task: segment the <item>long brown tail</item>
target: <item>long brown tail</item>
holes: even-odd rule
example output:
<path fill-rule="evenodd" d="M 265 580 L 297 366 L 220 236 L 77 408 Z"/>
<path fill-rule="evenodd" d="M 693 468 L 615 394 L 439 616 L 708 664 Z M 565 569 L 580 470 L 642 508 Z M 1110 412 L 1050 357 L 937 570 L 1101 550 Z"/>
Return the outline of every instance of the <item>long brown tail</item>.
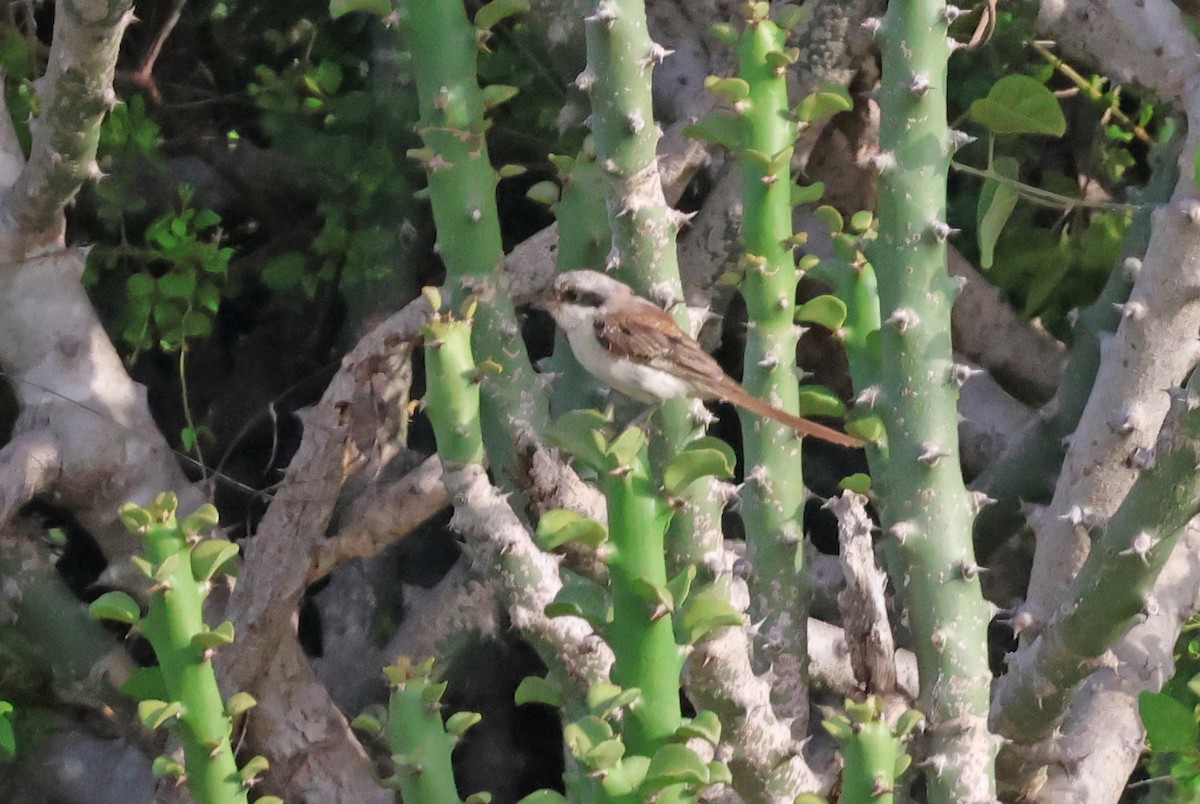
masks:
<path fill-rule="evenodd" d="M 866 444 L 860 439 L 806 419 L 793 415 L 774 407 L 755 397 L 738 384 L 731 381 L 722 391 L 720 395 L 724 400 L 743 408 L 759 416 L 771 419 L 790 427 L 802 435 L 814 437 L 835 444 L 851 447 L 861 447 Z"/>

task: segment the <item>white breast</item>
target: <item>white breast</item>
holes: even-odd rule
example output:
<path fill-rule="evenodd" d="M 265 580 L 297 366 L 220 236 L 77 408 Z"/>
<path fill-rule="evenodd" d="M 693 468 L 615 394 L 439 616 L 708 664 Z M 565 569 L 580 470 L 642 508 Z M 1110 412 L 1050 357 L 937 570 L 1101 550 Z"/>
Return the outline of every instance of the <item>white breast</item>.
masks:
<path fill-rule="evenodd" d="M 643 403 L 654 403 L 687 395 L 690 389 L 689 385 L 683 380 L 667 373 L 626 359 L 614 359 L 601 344 L 590 329 L 573 329 L 567 333 L 568 341 L 576 358 L 583 367 L 603 382 L 626 396 Z"/>

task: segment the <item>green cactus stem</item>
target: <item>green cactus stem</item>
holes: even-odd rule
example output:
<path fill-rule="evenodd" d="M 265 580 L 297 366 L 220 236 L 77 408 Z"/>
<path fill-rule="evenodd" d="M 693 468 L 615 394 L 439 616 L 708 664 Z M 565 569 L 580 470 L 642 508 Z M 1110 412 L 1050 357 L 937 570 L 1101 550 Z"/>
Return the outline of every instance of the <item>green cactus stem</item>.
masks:
<path fill-rule="evenodd" d="M 236 545 L 219 540 L 202 540 L 198 533 L 217 524 L 218 514 L 211 504 L 203 506 L 181 522 L 176 519 L 177 498 L 171 493 L 163 493 L 145 508 L 129 503 L 121 509 L 121 517 L 130 531 L 143 537 L 145 558 L 133 560 L 151 581 L 148 611 L 140 619 L 136 602 L 122 592 L 108 592 L 89 607 L 93 616 L 127 622 L 145 635 L 154 650 L 170 701 L 143 700 L 138 707 L 142 721 L 153 728 L 176 721 L 184 750 L 184 768 L 162 757 L 157 764 L 160 771 L 185 775 L 190 791 L 204 804 L 247 801 L 247 791 L 255 773 L 266 768 L 266 761 L 258 756 L 244 770 L 239 772 L 231 746 L 231 717 L 253 700 L 240 694 L 228 710 L 221 697 L 212 664 L 213 651 L 233 640 L 232 625 L 227 622 L 211 630 L 203 621 L 203 605 L 211 576 L 236 555 Z"/>
<path fill-rule="evenodd" d="M 470 295 L 481 299 L 473 334 L 474 353 L 480 362 L 492 361 L 501 371 L 482 382 L 482 424 L 490 462 L 498 481 L 509 488 L 519 473 L 515 443 L 520 432 L 542 432 L 547 422 L 548 408 L 539 378 L 530 363 L 504 280 L 503 251 L 495 195 L 498 176 L 490 162 L 485 135 L 488 127 L 485 114 L 489 96 L 477 85 L 476 60 L 480 31 L 469 22 L 461 0 L 404 0 L 398 4 L 399 23 L 411 53 L 420 111 L 419 131 L 425 147 L 409 153 L 425 165 L 434 220 L 438 231 L 437 248 L 445 265 L 452 304 L 457 307 Z"/>
<path fill-rule="evenodd" d="M 892 804 L 897 781 L 911 763 L 911 758 L 904 752 L 904 743 L 912 729 L 922 720 L 921 715 L 914 710 L 907 710 L 898 718 L 894 727 L 885 718 L 883 700 L 872 696 L 860 704 L 848 699 L 845 704 L 845 713 L 836 715 L 822 722 L 825 729 L 837 739 L 842 746 L 844 767 L 840 802 L 847 804 Z"/>
<path fill-rule="evenodd" d="M 440 714 L 441 700 L 447 684 L 431 681 L 433 659 L 415 664 L 402 656 L 384 672 L 393 687 L 389 702 L 387 735 L 395 773 L 386 783 L 399 789 L 405 802 L 412 804 L 455 804 L 461 802 L 452 770 L 451 755 L 460 734 L 480 717 L 471 713 L 456 715 L 451 723 L 444 723 Z"/>
<path fill-rule="evenodd" d="M 994 766 L 995 744 L 986 727 L 990 678 L 985 637 L 990 614 L 981 593 L 971 539 L 972 506 L 961 476 L 957 434 L 957 390 L 953 377 L 949 313 L 956 288 L 946 269 L 946 177 L 953 144 L 946 123 L 947 60 L 950 50 L 945 3 L 938 0 L 896 0 L 890 3 L 880 29 L 883 57 L 882 84 L 878 96 L 881 112 L 878 238 L 868 252 L 877 275 L 881 318 L 881 379 L 877 412 L 887 433 L 868 457 L 880 492 L 884 532 L 895 540 L 901 563 L 893 577 L 902 593 L 918 659 L 921 694 L 918 704 L 931 722 L 928 763 L 938 771 L 926 775 L 930 802 L 991 802 L 995 796 Z"/>

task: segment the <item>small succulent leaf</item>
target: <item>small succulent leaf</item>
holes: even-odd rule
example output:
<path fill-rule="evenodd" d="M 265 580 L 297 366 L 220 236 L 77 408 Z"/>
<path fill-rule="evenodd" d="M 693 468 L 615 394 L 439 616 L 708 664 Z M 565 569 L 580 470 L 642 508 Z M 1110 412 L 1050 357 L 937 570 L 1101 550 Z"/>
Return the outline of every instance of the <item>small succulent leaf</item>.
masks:
<path fill-rule="evenodd" d="M 360 714 L 353 719 L 350 724 L 351 728 L 358 732 L 365 734 L 374 736 L 382 733 L 384 728 L 383 723 L 377 718 L 371 715 L 365 714 Z"/>
<path fill-rule="evenodd" d="M 873 415 L 847 422 L 845 426 L 847 432 L 869 443 L 879 443 L 884 437 L 886 432 L 882 421 L 878 415 Z"/>
<path fill-rule="evenodd" d="M 119 591 L 110 591 L 103 594 L 89 605 L 88 610 L 89 615 L 95 619 L 105 619 L 132 625 L 137 623 L 141 617 L 140 605 L 127 593 Z"/>
<path fill-rule="evenodd" d="M 970 117 L 996 134 L 1035 134 L 1059 137 L 1065 133 L 1066 122 L 1058 99 L 1043 83 L 1027 75 L 1014 74 L 1001 77 L 992 87 L 986 97 L 973 102 L 969 110 Z"/>
<path fill-rule="evenodd" d="M 211 539 L 197 543 L 190 551 L 192 572 L 196 580 L 202 583 L 209 580 L 237 557 L 240 547 L 236 544 L 225 540 Z"/>
<path fill-rule="evenodd" d="M 747 137 L 747 125 L 744 118 L 725 110 L 717 110 L 684 129 L 685 136 L 710 142 L 731 150 L 737 150 L 744 147 Z"/>
<path fill-rule="evenodd" d="M 682 605 L 686 600 L 697 574 L 697 567 L 693 564 L 689 564 L 679 573 L 667 582 L 667 587 L 676 605 Z"/>
<path fill-rule="evenodd" d="M 1019 197 L 1014 185 L 990 177 L 984 181 L 980 193 L 977 210 L 977 237 L 980 250 L 980 261 L 983 268 L 991 268 L 994 263 L 994 249 L 1001 233 L 1016 206 Z M 1018 161 L 1010 157 L 999 157 L 994 160 L 993 165 L 995 172 L 1014 181 L 1018 174 Z"/>
<path fill-rule="evenodd" d="M 546 606 L 545 612 L 549 617 L 566 616 L 580 616 L 596 627 L 604 627 L 612 618 L 612 605 L 606 590 L 597 584 L 576 574 L 564 570 L 562 574 L 563 578 L 563 585 L 551 603 Z"/>
<path fill-rule="evenodd" d="M 248 760 L 239 770 L 239 777 L 244 781 L 248 782 L 253 780 L 269 768 L 269 761 L 263 756 L 259 755 L 255 755 Z"/>
<path fill-rule="evenodd" d="M 553 181 L 547 180 L 543 180 L 530 186 L 526 192 L 526 197 L 531 200 L 546 206 L 550 206 L 558 202 L 560 195 L 560 190 L 558 184 Z"/>
<path fill-rule="evenodd" d="M 225 715 L 231 719 L 235 719 L 246 713 L 257 705 L 256 699 L 248 693 L 244 692 L 239 692 L 230 697 L 224 706 Z"/>
<path fill-rule="evenodd" d="M 122 505 L 118 512 L 122 521 L 129 530 L 134 533 L 139 533 L 151 524 L 153 518 L 150 512 L 134 503 L 130 502 Z"/>
<path fill-rule="evenodd" d="M 490 804 L 494 798 L 490 792 L 480 791 L 471 794 L 464 800 L 464 804 Z"/>
<path fill-rule="evenodd" d="M 337 19 L 349 13 L 356 11 L 363 11 L 383 18 L 392 12 L 392 3 L 388 0 L 330 0 L 330 14 L 333 19 Z"/>
<path fill-rule="evenodd" d="M 802 416 L 817 416 L 840 417 L 846 413 L 846 408 L 843 402 L 829 389 L 823 386 L 802 386 L 799 392 L 798 414 Z"/>
<path fill-rule="evenodd" d="M 440 703 L 448 687 L 448 682 L 431 682 L 421 687 L 420 692 L 420 697 L 423 703 L 427 705 L 434 705 Z"/>
<path fill-rule="evenodd" d="M 563 736 L 564 741 L 573 756 L 580 757 L 584 755 L 599 743 L 612 738 L 613 731 L 610 725 L 599 717 L 588 715 L 573 722 L 564 727 Z"/>
<path fill-rule="evenodd" d="M 839 715 L 835 715 L 822 721 L 822 727 L 836 739 L 843 742 L 853 737 L 854 733 L 849 720 L 843 716 Z"/>
<path fill-rule="evenodd" d="M 608 538 L 607 528 L 602 524 L 567 509 L 556 509 L 543 513 L 538 523 L 534 538 L 540 549 L 551 551 L 567 543 L 579 543 L 594 549 L 603 544 Z"/>
<path fill-rule="evenodd" d="M 823 182 L 818 181 L 808 185 L 803 185 L 793 184 L 791 190 L 791 204 L 794 206 L 815 203 L 821 199 L 825 192 L 825 186 Z"/>
<path fill-rule="evenodd" d="M 774 21 L 779 27 L 785 31 L 789 31 L 794 29 L 809 16 L 811 10 L 792 4 L 788 4 L 777 7 L 774 11 Z"/>
<path fill-rule="evenodd" d="M 516 804 L 568 804 L 567 799 L 560 793 L 556 791 L 548 789 L 541 789 L 522 798 Z"/>
<path fill-rule="evenodd" d="M 813 210 L 813 214 L 820 222 L 824 223 L 831 234 L 836 234 L 842 232 L 844 228 L 844 220 L 840 212 L 834 207 L 827 205 L 822 205 Z"/>
<path fill-rule="evenodd" d="M 519 706 L 532 703 L 543 704 L 560 708 L 563 704 L 563 697 L 560 689 L 545 678 L 534 676 L 527 676 L 519 684 L 514 695 L 515 704 Z"/>
<path fill-rule="evenodd" d="M 690 645 L 712 630 L 721 627 L 742 625 L 742 616 L 730 601 L 729 576 L 722 576 L 712 583 L 693 591 L 677 613 L 676 626 L 682 643 Z"/>
<path fill-rule="evenodd" d="M 732 785 L 732 774 L 726 763 L 714 760 L 707 763 L 707 767 L 709 775 L 708 784 L 713 785 L 721 784 Z"/>
<path fill-rule="evenodd" d="M 621 739 L 610 739 L 598 743 L 580 759 L 590 767 L 600 771 L 607 771 L 616 765 L 624 755 L 625 747 Z"/>
<path fill-rule="evenodd" d="M 608 454 L 617 466 L 631 466 L 636 460 L 639 454 L 649 441 L 645 433 L 640 427 L 628 427 L 609 445 Z"/>
<path fill-rule="evenodd" d="M 897 737 L 904 738 L 911 734 L 926 719 L 923 713 L 914 709 L 908 709 L 898 718 L 893 730 Z"/>
<path fill-rule="evenodd" d="M 166 755 L 160 755 L 155 758 L 152 763 L 152 774 L 157 778 L 169 777 L 182 778 L 186 773 L 186 768 L 174 758 Z"/>
<path fill-rule="evenodd" d="M 529 0 L 492 0 L 481 7 L 476 13 L 474 19 L 475 28 L 488 31 L 492 30 L 496 24 L 513 15 L 528 12 L 530 8 Z"/>
<path fill-rule="evenodd" d="M 795 318 L 796 322 L 814 323 L 836 332 L 845 322 L 848 312 L 845 302 L 835 296 L 825 293 L 806 302 L 796 311 Z"/>
<path fill-rule="evenodd" d="M 843 478 L 839 483 L 839 487 L 845 490 L 865 495 L 868 494 L 871 488 L 871 479 L 869 475 L 864 473 L 854 473 Z"/>
<path fill-rule="evenodd" d="M 869 210 L 860 210 L 852 215 L 849 224 L 850 229 L 855 232 L 861 234 L 867 232 L 870 228 L 874 220 L 873 213 Z"/>
<path fill-rule="evenodd" d="M 734 77 L 707 76 L 704 82 L 705 88 L 729 103 L 735 103 L 746 100 L 750 94 L 750 87 L 747 81 Z"/>
<path fill-rule="evenodd" d="M 550 428 L 550 438 L 559 446 L 583 463 L 598 472 L 607 471 L 608 461 L 604 454 L 608 449 L 601 430 L 609 421 L 609 417 L 597 410 L 575 410 L 560 416 Z"/>
<path fill-rule="evenodd" d="M 424 286 L 421 291 L 422 296 L 431 309 L 436 313 L 441 310 L 443 301 L 440 290 L 436 287 L 432 286 Z"/>
<path fill-rule="evenodd" d="M 688 720 L 676 731 L 676 735 L 683 740 L 699 738 L 715 745 L 719 742 L 721 733 L 721 724 L 717 714 L 711 711 L 705 710 L 698 713 L 692 718 Z"/>
<path fill-rule="evenodd" d="M 646 777 L 640 788 L 643 795 L 652 795 L 665 788 L 676 784 L 697 785 L 708 784 L 709 776 L 707 765 L 696 753 L 685 745 L 677 744 L 667 744 L 656 751 L 650 762 Z"/>
<path fill-rule="evenodd" d="M 656 604 L 670 611 L 674 611 L 674 599 L 666 585 L 658 585 L 644 578 L 634 578 L 630 584 L 632 592 L 639 598 L 651 604 Z"/>
<path fill-rule="evenodd" d="M 527 172 L 527 168 L 521 165 L 513 164 L 506 164 L 501 166 L 497 170 L 497 174 L 501 179 L 505 179 L 517 177 L 523 175 Z"/>
<path fill-rule="evenodd" d="M 663 486 L 668 495 L 678 496 L 693 482 L 701 477 L 712 476 L 722 479 L 732 478 L 737 461 L 732 449 L 725 441 L 713 437 L 705 436 L 687 445 L 683 451 L 675 455 L 668 463 L 663 472 Z"/>
<path fill-rule="evenodd" d="M 1138 701 L 1139 712 L 1146 730 L 1147 742 L 1154 752 L 1183 751 L 1194 749 L 1198 741 L 1197 724 L 1192 709 L 1169 695 L 1147 691 L 1140 694 Z"/>
<path fill-rule="evenodd" d="M 447 733 L 456 737 L 460 737 L 468 730 L 482 720 L 482 715 L 476 712 L 463 711 L 452 714 L 445 720 L 445 728 Z"/>
<path fill-rule="evenodd" d="M 623 707 L 628 706 L 635 702 L 641 694 L 639 688 L 623 688 L 608 682 L 597 682 L 589 687 L 586 693 L 586 703 L 590 713 L 601 718 L 606 718 L 615 711 Z"/>
<path fill-rule="evenodd" d="M 234 625 L 228 620 L 212 629 L 206 629 L 194 635 L 191 640 L 191 645 L 202 650 L 213 650 L 231 644 L 234 640 Z"/>
<path fill-rule="evenodd" d="M 138 718 L 145 727 L 151 730 L 157 729 L 179 715 L 182 710 L 182 704 L 178 702 L 169 702 L 161 700 L 141 700 L 137 706 Z"/>
<path fill-rule="evenodd" d="M 737 43 L 740 37 L 737 28 L 730 23 L 726 22 L 718 22 L 711 27 L 710 32 L 714 38 L 728 45 L 733 45 Z"/>
<path fill-rule="evenodd" d="M 165 583 L 178 570 L 181 563 L 181 555 L 178 552 L 167 555 L 155 569 L 151 578 L 158 583 Z"/>
<path fill-rule="evenodd" d="M 184 519 L 179 526 L 186 536 L 192 536 L 219 524 L 219 513 L 216 507 L 210 503 L 204 503 Z"/>
<path fill-rule="evenodd" d="M 817 91 L 804 98 L 799 104 L 796 111 L 798 119 L 811 125 L 821 122 L 841 112 L 853 110 L 853 100 L 845 87 L 831 83 L 824 85 Z"/>
<path fill-rule="evenodd" d="M 492 84 L 481 89 L 481 96 L 485 109 L 493 109 L 505 103 L 515 97 L 520 92 L 517 88 L 513 86 L 498 84 Z"/>
<path fill-rule="evenodd" d="M 12 703 L 5 701 L 0 701 L 0 760 L 10 761 L 16 757 L 17 751 L 17 743 L 14 728 L 9 716 L 14 710 Z"/>
<path fill-rule="evenodd" d="M 631 755 L 626 757 L 608 772 L 601 780 L 601 788 L 610 799 L 623 799 L 628 800 L 641 786 L 645 779 L 650 763 L 650 758 L 637 755 Z"/>
<path fill-rule="evenodd" d="M 142 556 L 131 556 L 130 560 L 140 572 L 141 572 L 148 578 L 153 578 L 154 570 L 154 565 Z"/>

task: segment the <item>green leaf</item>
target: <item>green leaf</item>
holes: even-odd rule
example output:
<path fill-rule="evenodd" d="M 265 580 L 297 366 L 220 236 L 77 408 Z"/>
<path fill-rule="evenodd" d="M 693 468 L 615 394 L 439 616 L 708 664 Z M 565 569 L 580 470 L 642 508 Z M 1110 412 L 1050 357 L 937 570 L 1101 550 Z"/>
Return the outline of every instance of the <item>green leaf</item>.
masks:
<path fill-rule="evenodd" d="M 621 739 L 608 739 L 597 744 L 583 756 L 579 759 L 591 768 L 598 771 L 607 771 L 616 765 L 621 759 L 625 752 L 625 747 Z"/>
<path fill-rule="evenodd" d="M 750 86 L 744 79 L 732 77 L 707 76 L 704 82 L 706 88 L 724 100 L 730 103 L 736 103 L 744 100 L 750 96 Z"/>
<path fill-rule="evenodd" d="M 269 768 L 269 763 L 267 759 L 259 754 L 250 758 L 239 770 L 239 777 L 245 782 L 250 782 Z"/>
<path fill-rule="evenodd" d="M 227 620 L 223 622 L 215 628 L 211 629 L 206 628 L 193 636 L 189 644 L 203 650 L 214 650 L 230 644 L 234 641 L 235 633 L 233 623 Z"/>
<path fill-rule="evenodd" d="M 217 539 L 209 539 L 197 543 L 191 550 L 191 566 L 193 575 L 197 582 L 203 583 L 209 580 L 237 556 L 240 548 L 237 544 Z"/>
<path fill-rule="evenodd" d="M 127 295 L 131 298 L 143 298 L 148 297 L 153 294 L 156 286 L 156 281 L 150 275 L 143 273 L 137 273 L 128 277 L 126 281 L 126 289 Z"/>
<path fill-rule="evenodd" d="M 539 520 L 535 534 L 535 541 L 541 549 L 550 551 L 570 542 L 583 544 L 594 549 L 598 547 L 606 541 L 608 536 L 606 527 L 600 523 L 565 509 L 554 509 L 543 514 Z"/>
<path fill-rule="evenodd" d="M 851 230 L 858 233 L 865 233 L 871 226 L 874 220 L 873 212 L 866 210 L 860 210 L 852 215 L 849 224 Z"/>
<path fill-rule="evenodd" d="M 15 758 L 17 751 L 16 738 L 10 716 L 14 709 L 11 703 L 0 700 L 0 760 L 9 761 Z"/>
<path fill-rule="evenodd" d="M 558 186 L 554 181 L 545 180 L 536 183 L 529 187 L 526 193 L 526 197 L 531 200 L 544 205 L 549 206 L 558 202 L 560 195 L 560 191 Z"/>
<path fill-rule="evenodd" d="M 248 693 L 244 692 L 239 692 L 230 697 L 226 703 L 224 709 L 226 717 L 233 719 L 237 718 L 244 714 L 257 705 L 256 699 Z"/>
<path fill-rule="evenodd" d="M 178 702 L 168 702 L 160 700 L 141 700 L 137 706 L 138 718 L 145 727 L 151 730 L 159 728 L 179 715 L 182 711 L 182 704 Z"/>
<path fill-rule="evenodd" d="M 969 110 L 971 118 L 997 134 L 1038 134 L 1058 137 L 1065 133 L 1066 122 L 1058 100 L 1044 84 L 1026 75 L 1015 74 L 1002 77 L 993 85 L 986 98 L 974 101 Z"/>
<path fill-rule="evenodd" d="M 846 304 L 840 299 L 835 296 L 826 294 L 814 298 L 805 303 L 796 311 L 795 318 L 797 322 L 815 323 L 835 332 L 841 328 L 845 321 L 848 313 Z"/>
<path fill-rule="evenodd" d="M 549 616 L 578 616 L 584 618 L 595 627 L 604 627 L 612 618 L 612 607 L 606 591 L 594 582 L 564 570 L 563 574 L 563 585 L 551 603 L 546 606 L 545 613 Z"/>
<path fill-rule="evenodd" d="M 181 443 L 185 451 L 189 452 L 194 449 L 196 442 L 196 430 L 191 427 L 186 427 L 181 430 Z"/>
<path fill-rule="evenodd" d="M 166 777 L 183 778 L 186 774 L 186 768 L 179 761 L 172 757 L 167 755 L 160 755 L 155 758 L 152 763 L 152 774 L 156 777 L 161 778 Z"/>
<path fill-rule="evenodd" d="M 799 120 L 812 125 L 831 117 L 838 113 L 853 110 L 853 101 L 847 89 L 839 84 L 823 84 L 820 89 L 803 99 L 799 104 L 796 110 L 796 115 Z"/>
<path fill-rule="evenodd" d="M 585 701 L 590 713 L 596 717 L 607 718 L 616 710 L 629 706 L 641 697 L 641 691 L 637 688 L 622 688 L 609 682 L 597 682 L 589 687 L 586 692 Z"/>
<path fill-rule="evenodd" d="M 1197 725 L 1195 716 L 1190 708 L 1168 695 L 1162 693 L 1142 692 L 1139 697 L 1139 711 L 1147 733 L 1147 741 L 1153 751 L 1183 751 L 1196 748 L 1198 740 Z"/>
<path fill-rule="evenodd" d="M 821 222 L 825 224 L 831 234 L 837 234 L 844 230 L 844 219 L 837 209 L 828 205 L 823 205 L 813 210 L 813 215 Z"/>
<path fill-rule="evenodd" d="M 706 436 L 691 443 L 669 461 L 663 472 L 663 486 L 668 495 L 679 496 L 693 481 L 706 476 L 714 476 L 720 479 L 732 478 L 737 461 L 732 449 L 727 443 L 717 438 Z"/>
<path fill-rule="evenodd" d="M 578 757 L 584 755 L 599 743 L 612 738 L 613 734 L 612 728 L 607 722 L 596 716 L 588 715 L 565 726 L 563 730 L 563 740 L 572 755 Z"/>
<path fill-rule="evenodd" d="M 744 119 L 730 112 L 723 110 L 717 110 L 695 123 L 687 127 L 684 131 L 685 136 L 691 137 L 713 143 L 734 151 L 745 146 L 747 127 Z"/>
<path fill-rule="evenodd" d="M 196 278 L 194 274 L 177 271 L 172 271 L 159 278 L 158 283 L 159 290 L 165 297 L 187 301 L 193 298 L 196 288 Z"/>
<path fill-rule="evenodd" d="M 978 241 L 981 254 L 981 266 L 986 269 L 991 268 L 994 262 L 994 248 L 1003 229 L 1016 206 L 1019 196 L 1017 191 L 1011 183 L 988 177 L 984 182 L 980 193 L 977 210 Z M 1018 173 L 1018 162 L 1010 157 L 999 157 L 994 160 L 993 169 L 1001 176 L 1016 180 Z"/>
<path fill-rule="evenodd" d="M 742 615 L 730 602 L 731 595 L 728 576 L 721 576 L 712 583 L 693 591 L 676 615 L 676 628 L 682 643 L 689 646 L 709 632 L 720 627 L 742 625 Z"/>
<path fill-rule="evenodd" d="M 601 788 L 610 800 L 630 800 L 645 780 L 650 763 L 650 758 L 637 755 L 631 755 L 626 757 L 606 774 L 601 780 Z"/>
<path fill-rule="evenodd" d="M 522 798 L 516 804 L 568 804 L 567 800 L 562 794 L 550 789 L 541 789 Z"/>
<path fill-rule="evenodd" d="M 360 733 L 372 736 L 378 735 L 383 732 L 384 726 L 380 720 L 373 716 L 366 714 L 360 714 L 354 718 L 350 723 L 350 727 L 354 730 Z"/>
<path fill-rule="evenodd" d="M 155 665 L 134 670 L 130 675 L 119 687 L 121 692 L 138 700 L 155 699 L 164 699 L 170 696 L 160 667 Z"/>
<path fill-rule="evenodd" d="M 479 723 L 482 719 L 482 715 L 476 712 L 462 711 L 453 714 L 446 719 L 445 726 L 446 732 L 451 735 L 456 737 L 460 737 L 473 726 Z"/>
<path fill-rule="evenodd" d="M 95 619 L 104 619 L 134 625 L 141 619 L 140 605 L 128 594 L 120 591 L 110 591 L 103 594 L 89 605 L 88 610 L 90 616 Z"/>
<path fill-rule="evenodd" d="M 520 13 L 528 12 L 530 7 L 528 0 L 492 0 L 481 7 L 476 13 L 474 19 L 474 26 L 482 30 L 492 30 L 495 25 L 510 16 Z"/>
<path fill-rule="evenodd" d="M 505 103 L 515 97 L 519 91 L 516 87 L 507 85 L 497 84 L 492 84 L 481 89 L 481 96 L 485 109 L 493 109 Z"/>
<path fill-rule="evenodd" d="M 167 583 L 175 572 L 180 567 L 181 559 L 179 553 L 171 553 L 164 558 L 154 569 L 151 579 L 157 583 Z"/>
<path fill-rule="evenodd" d="M 860 494 L 868 494 L 871 488 L 871 479 L 869 475 L 864 473 L 854 473 L 843 478 L 839 483 L 840 488 Z"/>
<path fill-rule="evenodd" d="M 640 427 L 628 427 L 613 441 L 608 450 L 609 457 L 620 467 L 626 467 L 632 465 L 648 442 L 645 432 Z"/>
<path fill-rule="evenodd" d="M 825 185 L 819 181 L 808 185 L 799 185 L 793 184 L 791 194 L 791 204 L 794 206 L 818 202 L 823 196 L 825 191 Z"/>
<path fill-rule="evenodd" d="M 667 587 L 675 606 L 681 605 L 686 601 L 698 571 L 694 564 L 689 564 L 679 573 L 667 582 Z"/>
<path fill-rule="evenodd" d="M 719 742 L 721 733 L 721 724 L 719 718 L 714 712 L 705 710 L 698 713 L 693 718 L 689 719 L 676 731 L 676 735 L 682 740 L 697 738 L 705 740 L 715 745 Z"/>
<path fill-rule="evenodd" d="M 672 785 L 681 784 L 698 786 L 707 784 L 709 777 L 707 765 L 697 754 L 685 745 L 675 744 L 667 744 L 655 752 L 641 788 L 643 795 L 650 796 Z"/>
<path fill-rule="evenodd" d="M 823 386 L 801 386 L 799 393 L 798 415 L 805 416 L 816 416 L 839 417 L 844 415 L 846 411 L 845 405 L 831 390 Z"/>
<path fill-rule="evenodd" d="M 552 441 L 576 458 L 598 472 L 603 472 L 609 469 L 608 460 L 605 456 L 607 445 L 601 430 L 610 421 L 609 417 L 596 410 L 575 410 L 560 416 L 551 426 L 549 435 Z"/>
<path fill-rule="evenodd" d="M 481 791 L 470 794 L 464 801 L 464 804 L 491 804 L 493 798 L 491 792 Z"/>
<path fill-rule="evenodd" d="M 555 707 L 561 707 L 563 703 L 562 692 L 545 678 L 534 676 L 529 676 L 522 679 L 514 695 L 514 699 L 517 706 L 533 703 L 543 704 Z"/>

